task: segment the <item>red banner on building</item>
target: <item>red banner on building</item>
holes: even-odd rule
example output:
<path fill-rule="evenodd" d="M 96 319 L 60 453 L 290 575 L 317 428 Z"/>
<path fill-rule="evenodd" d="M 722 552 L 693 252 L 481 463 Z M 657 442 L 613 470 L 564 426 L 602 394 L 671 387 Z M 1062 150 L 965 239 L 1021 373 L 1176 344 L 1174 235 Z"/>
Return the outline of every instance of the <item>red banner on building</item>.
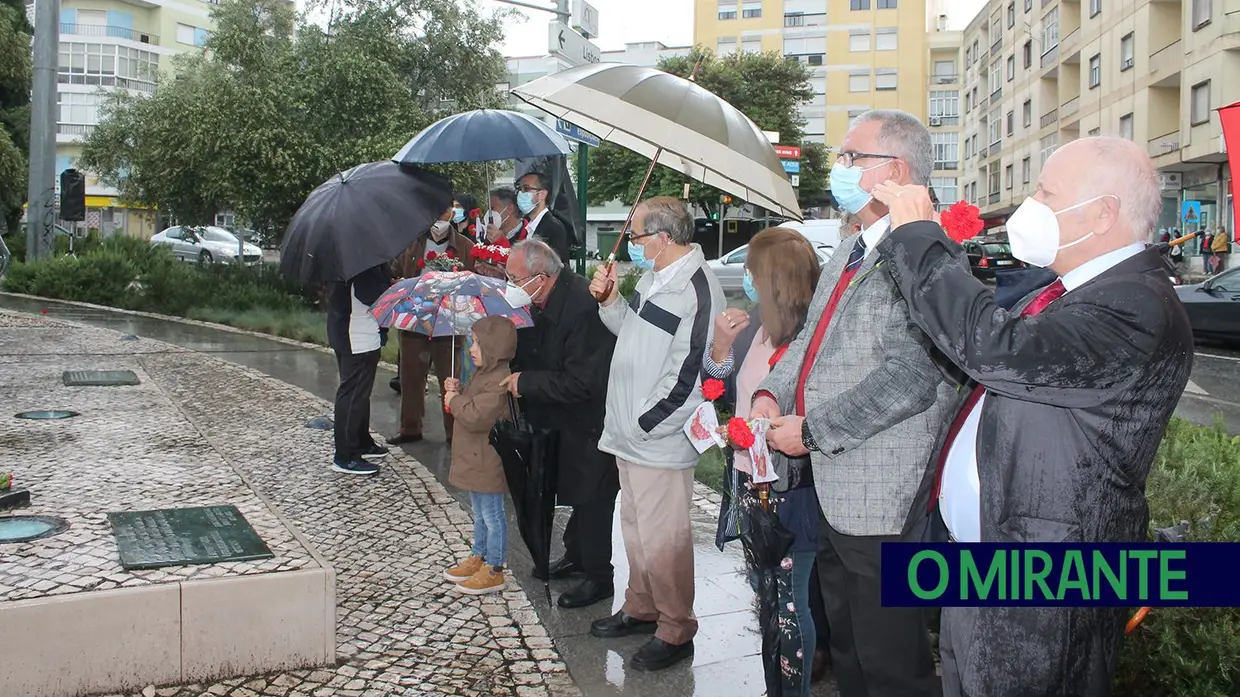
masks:
<path fill-rule="evenodd" d="M 1240 174 L 1240 101 L 1218 109 L 1227 153 L 1230 171 L 1230 183 L 1233 202 L 1240 202 L 1240 185 L 1236 182 Z M 1225 219 L 1226 213 L 1221 217 Z"/>
<path fill-rule="evenodd" d="M 801 155 L 801 149 L 799 146 L 773 145 L 779 159 L 799 159 Z"/>

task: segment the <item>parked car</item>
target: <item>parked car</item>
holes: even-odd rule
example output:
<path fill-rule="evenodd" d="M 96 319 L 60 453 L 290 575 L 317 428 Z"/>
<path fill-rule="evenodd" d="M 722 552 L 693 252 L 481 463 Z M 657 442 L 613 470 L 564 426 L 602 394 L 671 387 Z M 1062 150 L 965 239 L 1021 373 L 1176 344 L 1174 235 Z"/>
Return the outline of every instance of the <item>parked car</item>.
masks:
<path fill-rule="evenodd" d="M 184 261 L 208 264 L 219 262 L 224 263 L 236 263 L 238 254 L 239 240 L 234 234 L 223 228 L 212 226 L 173 226 L 151 237 L 151 244 L 170 247 L 174 256 Z M 244 246 L 244 263 L 248 265 L 262 263 L 262 249 L 247 242 Z"/>
<path fill-rule="evenodd" d="M 744 245 L 726 254 L 720 259 L 711 260 L 707 263 L 718 279 L 722 289 L 726 293 L 743 293 L 743 280 L 748 250 L 748 245 Z M 833 248 L 823 245 L 814 247 L 820 261 L 820 267 L 826 263 L 832 256 Z"/>
<path fill-rule="evenodd" d="M 996 270 L 1002 270 L 1014 268 L 1023 268 L 1025 265 L 1014 257 L 1009 243 L 991 240 L 967 240 L 962 244 L 968 257 L 972 271 L 975 277 L 985 280 L 994 280 Z"/>
<path fill-rule="evenodd" d="M 1240 268 L 1225 271 L 1198 284 L 1177 286 L 1175 290 L 1187 312 L 1194 337 L 1201 340 L 1240 344 Z"/>

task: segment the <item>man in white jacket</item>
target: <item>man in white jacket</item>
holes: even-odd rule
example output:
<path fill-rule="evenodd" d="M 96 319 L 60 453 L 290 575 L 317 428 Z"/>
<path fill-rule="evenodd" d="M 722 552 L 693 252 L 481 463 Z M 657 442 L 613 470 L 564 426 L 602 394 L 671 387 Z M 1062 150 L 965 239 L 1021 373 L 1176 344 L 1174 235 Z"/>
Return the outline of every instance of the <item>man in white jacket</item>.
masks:
<path fill-rule="evenodd" d="M 645 269 L 630 303 L 620 299 L 614 267 L 601 266 L 590 287 L 596 298 L 611 288 L 599 311 L 603 322 L 618 338 L 610 371 L 605 422 L 598 449 L 617 456 L 621 488 L 621 525 L 629 566 L 628 586 L 621 612 L 593 623 L 590 633 L 603 639 L 652 632 L 655 636 L 636 653 L 629 665 L 637 670 L 662 670 L 692 655 L 697 622 L 693 615 L 694 587 L 693 543 L 689 512 L 698 453 L 681 429 L 702 401 L 699 384 L 702 355 L 711 335 L 714 315 L 725 309 L 723 292 L 697 245 L 692 244 L 693 219 L 679 200 L 659 196 L 641 203 L 628 238 L 630 256 L 638 267 Z"/>

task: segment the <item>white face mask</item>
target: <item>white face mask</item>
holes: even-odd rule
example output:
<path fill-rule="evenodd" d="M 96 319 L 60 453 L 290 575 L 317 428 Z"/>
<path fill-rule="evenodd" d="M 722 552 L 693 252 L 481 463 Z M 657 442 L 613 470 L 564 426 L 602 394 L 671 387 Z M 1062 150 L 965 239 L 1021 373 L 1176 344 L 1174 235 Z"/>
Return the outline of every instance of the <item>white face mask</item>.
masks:
<path fill-rule="evenodd" d="M 519 285 L 509 282 L 504 293 L 505 300 L 514 308 L 527 307 L 533 303 L 533 297 L 524 289 L 534 278 L 530 278 L 523 283 Z"/>
<path fill-rule="evenodd" d="M 441 242 L 446 239 L 450 230 L 450 224 L 446 221 L 438 220 L 430 228 L 430 237 L 437 242 Z"/>
<path fill-rule="evenodd" d="M 1007 232 L 1013 256 L 1024 262 L 1037 267 L 1047 267 L 1054 263 L 1059 251 L 1079 244 L 1092 237 L 1095 233 L 1091 231 L 1078 239 L 1066 244 L 1060 244 L 1060 230 L 1058 222 L 1058 215 L 1081 207 L 1110 195 L 1095 197 L 1054 212 L 1045 204 L 1033 198 L 1027 198 L 1010 217 L 1006 224 Z"/>

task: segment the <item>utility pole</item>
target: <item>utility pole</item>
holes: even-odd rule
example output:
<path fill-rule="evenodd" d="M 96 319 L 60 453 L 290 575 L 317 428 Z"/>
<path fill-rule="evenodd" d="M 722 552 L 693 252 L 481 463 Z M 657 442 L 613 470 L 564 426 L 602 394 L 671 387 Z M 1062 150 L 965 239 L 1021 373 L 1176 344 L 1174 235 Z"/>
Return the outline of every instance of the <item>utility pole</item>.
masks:
<path fill-rule="evenodd" d="M 53 248 L 55 215 L 55 173 L 56 101 L 60 0 L 36 0 L 33 45 L 33 83 L 32 87 L 27 220 L 27 259 L 32 260 L 51 256 Z"/>

